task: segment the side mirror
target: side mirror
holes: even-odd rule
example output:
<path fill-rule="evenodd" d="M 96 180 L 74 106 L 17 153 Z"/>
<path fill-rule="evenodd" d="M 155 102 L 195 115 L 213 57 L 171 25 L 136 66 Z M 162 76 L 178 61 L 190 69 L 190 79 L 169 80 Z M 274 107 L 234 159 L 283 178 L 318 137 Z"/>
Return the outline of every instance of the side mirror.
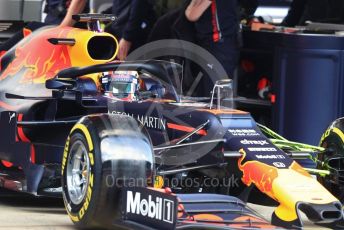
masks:
<path fill-rule="evenodd" d="M 47 89 L 58 90 L 71 90 L 75 88 L 75 84 L 72 83 L 74 82 L 68 82 L 63 80 L 57 79 L 50 79 L 45 82 L 45 86 Z"/>

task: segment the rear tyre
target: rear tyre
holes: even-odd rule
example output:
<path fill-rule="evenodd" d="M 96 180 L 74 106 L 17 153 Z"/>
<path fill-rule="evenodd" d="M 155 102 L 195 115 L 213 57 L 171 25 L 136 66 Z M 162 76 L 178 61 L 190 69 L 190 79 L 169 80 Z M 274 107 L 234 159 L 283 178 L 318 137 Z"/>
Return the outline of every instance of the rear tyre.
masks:
<path fill-rule="evenodd" d="M 344 119 L 341 118 L 332 123 L 332 124 L 323 135 L 320 142 L 320 146 L 326 148 L 327 151 L 319 155 L 318 159 L 326 164 L 318 164 L 317 168 L 327 170 L 331 168 L 337 171 L 335 174 L 331 173 L 331 175 L 323 177 L 319 176 L 318 177 L 319 182 L 323 184 L 325 188 L 326 188 L 335 196 L 342 202 L 344 201 L 344 175 L 339 171 L 344 169 L 344 152 Z"/>

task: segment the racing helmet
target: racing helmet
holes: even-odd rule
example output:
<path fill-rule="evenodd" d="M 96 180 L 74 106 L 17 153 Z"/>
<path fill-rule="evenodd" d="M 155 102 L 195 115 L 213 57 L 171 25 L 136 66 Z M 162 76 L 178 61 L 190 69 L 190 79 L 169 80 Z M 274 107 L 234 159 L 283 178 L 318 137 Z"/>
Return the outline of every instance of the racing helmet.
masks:
<path fill-rule="evenodd" d="M 103 88 L 105 92 L 106 95 L 109 96 L 121 99 L 136 100 L 137 93 L 140 89 L 139 79 L 138 74 L 136 71 L 113 71 L 115 72 L 107 73 L 103 73 L 102 82 Z"/>

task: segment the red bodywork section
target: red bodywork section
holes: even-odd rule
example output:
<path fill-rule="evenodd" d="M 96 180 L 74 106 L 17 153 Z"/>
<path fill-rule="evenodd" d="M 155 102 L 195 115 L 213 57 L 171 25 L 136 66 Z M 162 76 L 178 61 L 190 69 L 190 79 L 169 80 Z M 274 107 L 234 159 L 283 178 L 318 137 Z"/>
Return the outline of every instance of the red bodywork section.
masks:
<path fill-rule="evenodd" d="M 73 28 L 55 29 L 57 28 L 51 28 L 47 29 L 43 29 L 36 32 L 22 40 L 15 48 L 15 56 L 12 61 L 4 71 L 0 74 L 0 81 L 6 78 L 20 73 L 21 77 L 20 83 L 25 83 L 29 82 L 38 83 L 44 83 L 48 79 L 52 78 L 62 69 L 71 67 L 71 61 L 68 50 L 68 47 L 63 45 L 54 45 L 49 42 L 47 38 L 66 38 L 68 34 Z"/>
<path fill-rule="evenodd" d="M 243 183 L 249 186 L 253 183 L 261 192 L 268 194 L 272 196 L 272 184 L 274 180 L 278 177 L 278 172 L 276 168 L 260 162 L 256 161 L 249 161 L 243 164 L 242 163 L 246 155 L 246 153 L 244 153 L 242 158 L 238 161 L 238 165 L 239 169 L 243 172 L 243 176 L 242 179 Z"/>

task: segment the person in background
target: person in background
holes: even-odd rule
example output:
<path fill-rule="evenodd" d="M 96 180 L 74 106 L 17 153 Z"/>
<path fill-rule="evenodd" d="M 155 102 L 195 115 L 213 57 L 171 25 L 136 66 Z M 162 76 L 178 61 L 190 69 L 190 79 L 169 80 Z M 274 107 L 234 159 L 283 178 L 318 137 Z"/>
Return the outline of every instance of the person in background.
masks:
<path fill-rule="evenodd" d="M 344 23 L 344 0 L 293 0 L 288 14 L 282 23 L 283 26 L 293 27 L 297 25 L 305 25 L 306 21 L 329 23 Z"/>
<path fill-rule="evenodd" d="M 44 21 L 44 23 L 49 24 L 58 24 L 61 26 L 73 26 L 76 22 L 72 19 L 72 15 L 77 14 L 84 12 L 89 12 L 89 5 L 87 0 L 46 0 L 46 3 L 44 11 L 47 15 Z"/>
<path fill-rule="evenodd" d="M 220 41 L 214 42 L 213 39 L 212 18 L 210 10 L 211 1 L 203 1 L 204 7 L 201 11 L 207 11 L 207 18 L 202 22 L 206 23 L 207 29 L 205 32 L 195 18 L 191 18 L 195 14 L 194 10 L 197 10 L 197 5 L 190 5 L 198 3 L 201 8 L 203 3 L 189 0 L 183 2 L 180 7 L 160 17 L 154 26 L 149 37 L 149 42 L 152 42 L 165 39 L 176 39 L 198 44 L 204 47 L 220 60 L 222 65 L 227 68 L 228 75 L 231 79 L 233 77 L 232 73 L 237 65 L 238 48 L 241 41 L 238 37 L 239 19 L 246 19 L 251 17 L 255 11 L 258 5 L 257 0 L 238 0 L 239 5 L 238 9 L 230 8 L 230 11 L 233 16 L 232 26 L 235 28 L 232 32 L 228 27 L 222 28 L 223 24 L 219 26 L 225 31 Z M 191 93 L 190 89 L 195 84 L 196 76 L 202 71 L 203 77 L 191 95 L 200 97 L 209 96 L 209 92 L 212 88 L 214 83 L 209 81 L 210 76 L 203 70 L 209 66 L 199 66 L 192 60 L 166 54 L 165 59 L 170 60 L 172 59 L 183 66 L 183 78 L 181 79 L 181 90 L 184 94 Z M 227 19 L 231 20 L 231 17 L 220 17 L 219 22 Z M 224 4 L 230 4 L 230 0 Z M 211 48 L 217 46 L 216 50 Z M 203 12 L 198 12 L 199 16 Z M 198 26 L 196 30 L 196 22 Z M 221 48 L 225 45 L 225 49 Z"/>
<path fill-rule="evenodd" d="M 112 34 L 119 39 L 119 47 L 118 58 L 121 60 L 125 60 L 129 53 L 141 46 L 146 42 L 151 29 L 156 20 L 155 13 L 153 9 L 153 4 L 148 0 L 113 0 L 112 13 L 117 16 L 117 20 L 107 27 L 106 31 Z"/>
<path fill-rule="evenodd" d="M 238 37 L 239 31 L 239 21 L 237 0 L 192 0 L 186 9 L 185 14 L 186 17 L 189 21 L 194 23 L 196 38 L 196 43 L 210 52 L 222 65 L 226 71 L 229 78 L 232 78 L 237 65 L 239 52 L 239 41 Z M 208 76 L 207 79 L 203 79 L 203 94 L 208 95 L 211 90 L 214 83 L 213 84 Z"/>
<path fill-rule="evenodd" d="M 145 43 L 152 27 L 155 21 L 155 13 L 152 5 L 149 0 L 113 0 L 112 8 L 110 12 L 107 9 L 106 13 L 111 13 L 117 16 L 117 20 L 106 27 L 106 32 L 113 34 L 119 41 L 119 46 L 118 59 L 125 60 L 128 54 Z M 87 11 L 88 7 L 87 0 L 46 0 L 47 2 L 46 10 L 47 16 L 44 23 L 53 24 L 60 24 L 60 26 L 71 26 L 75 23 L 72 19 L 72 15 Z"/>
<path fill-rule="evenodd" d="M 88 0 L 47 0 L 47 4 L 46 9 L 47 16 L 44 23 L 38 22 L 31 22 L 26 25 L 24 29 L 29 29 L 27 30 L 33 31 L 38 29 L 44 26 L 54 24 L 58 24 L 61 26 L 73 26 L 76 22 L 72 19 L 72 15 L 81 13 L 86 9 L 87 11 L 88 7 L 87 4 Z M 24 30 L 18 32 L 12 37 L 5 42 L 0 45 L 0 54 L 3 54 L 11 48 L 22 39 L 24 38 Z M 54 8 L 62 7 L 63 8 L 58 10 Z"/>

